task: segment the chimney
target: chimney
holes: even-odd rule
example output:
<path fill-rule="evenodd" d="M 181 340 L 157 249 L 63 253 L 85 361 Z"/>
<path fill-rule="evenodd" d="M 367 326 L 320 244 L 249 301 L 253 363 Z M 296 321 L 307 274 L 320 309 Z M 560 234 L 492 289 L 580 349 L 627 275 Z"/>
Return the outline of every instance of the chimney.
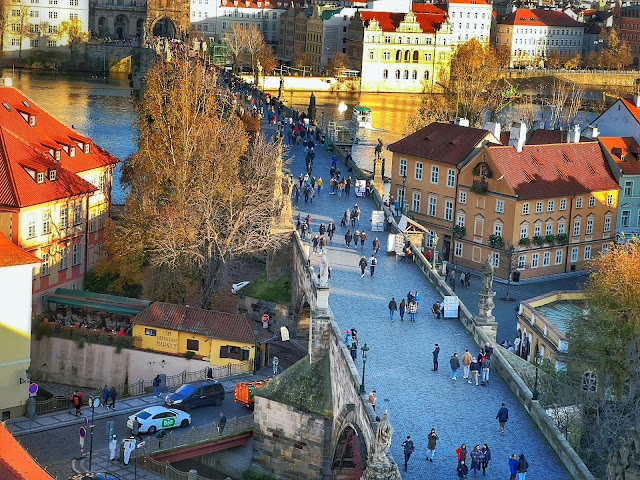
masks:
<path fill-rule="evenodd" d="M 522 149 L 526 141 L 527 128 L 525 122 L 513 122 L 513 123 L 510 129 L 509 141 L 508 146 L 514 146 L 518 152 L 522 152 Z"/>
<path fill-rule="evenodd" d="M 1 79 L 3 83 L 3 86 L 7 87 L 11 87 L 13 86 L 12 79 L 11 77 L 5 77 Z"/>
<path fill-rule="evenodd" d="M 597 139 L 599 135 L 599 132 L 597 127 L 592 125 L 590 125 L 585 129 L 585 133 L 584 136 L 590 139 Z"/>
<path fill-rule="evenodd" d="M 633 96 L 633 102 L 635 106 L 635 107 L 640 108 L 640 95 L 637 91 Z"/>
<path fill-rule="evenodd" d="M 486 122 L 483 129 L 487 130 L 493 134 L 496 138 L 496 139 L 500 140 L 501 128 L 501 124 L 496 122 Z"/>
<path fill-rule="evenodd" d="M 579 124 L 575 124 L 573 130 L 572 130 L 568 128 L 567 135 L 567 143 L 579 143 L 581 135 L 580 128 Z"/>
<path fill-rule="evenodd" d="M 454 122 L 455 125 L 458 125 L 464 127 L 469 127 L 469 120 L 463 117 L 455 117 Z"/>

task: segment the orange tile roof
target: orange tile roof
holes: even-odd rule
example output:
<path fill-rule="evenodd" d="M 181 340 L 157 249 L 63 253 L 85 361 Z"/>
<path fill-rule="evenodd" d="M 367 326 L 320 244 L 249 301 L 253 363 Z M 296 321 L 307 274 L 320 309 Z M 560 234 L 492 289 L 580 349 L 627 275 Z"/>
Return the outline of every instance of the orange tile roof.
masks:
<path fill-rule="evenodd" d="M 95 186 L 69 170 L 60 162 L 55 162 L 49 155 L 29 144 L 11 132 L 0 126 L 0 205 L 15 207 L 23 207 L 90 193 L 98 189 Z M 47 173 L 52 169 L 56 169 L 56 180 L 49 180 Z M 43 183 L 37 183 L 37 172 L 45 172 Z"/>
<path fill-rule="evenodd" d="M 584 27 L 586 24 L 575 21 L 563 12 L 551 10 L 537 9 L 530 9 L 518 8 L 517 10 L 507 15 L 498 21 L 499 24 L 514 25 L 543 26 L 574 27 Z"/>
<path fill-rule="evenodd" d="M 562 130 L 535 129 L 525 143 L 528 145 L 539 145 L 566 142 L 568 133 Z M 581 137 L 579 142 L 593 142 L 598 140 L 585 137 Z M 508 144 L 508 138 L 507 141 L 503 142 L 505 145 Z"/>
<path fill-rule="evenodd" d="M 384 32 L 395 32 L 399 25 L 405 19 L 406 13 L 388 12 L 379 12 L 375 11 L 361 10 L 359 13 L 366 26 L 371 19 L 376 19 Z M 416 19 L 424 33 L 434 33 L 436 30 L 436 26 L 438 26 L 446 21 L 446 13 L 437 7 L 433 6 L 430 10 L 434 12 L 439 11 L 439 13 L 415 13 Z"/>
<path fill-rule="evenodd" d="M 44 143 L 60 146 L 54 139 L 66 139 L 70 144 L 74 144 L 78 141 L 87 143 L 91 140 L 79 134 L 56 119 L 15 88 L 1 86 L 0 91 L 0 127 L 10 131 L 32 146 L 38 146 Z M 80 148 L 76 148 L 76 154 L 72 158 L 62 149 L 60 163 L 69 170 L 76 173 L 110 165 L 115 165 L 119 160 L 101 148 L 95 148 L 95 144 L 91 144 L 89 154 L 85 154 Z M 20 113 L 20 111 L 36 116 L 35 126 L 31 126 Z"/>
<path fill-rule="evenodd" d="M 629 111 L 634 117 L 639 124 L 640 122 L 640 109 L 634 105 L 633 99 L 620 98 L 621 102 L 626 106 Z"/>
<path fill-rule="evenodd" d="M 488 150 L 506 180 L 520 199 L 533 199 L 585 193 L 597 191 L 618 190 L 619 186 L 611 174 L 608 164 L 597 142 L 587 142 L 585 143 L 570 143 L 524 146 L 521 153 L 511 146 L 489 146 Z"/>
<path fill-rule="evenodd" d="M 604 149 L 609 152 L 621 169 L 623 174 L 630 175 L 635 175 L 640 174 L 640 147 L 633 137 L 599 137 L 598 139 L 601 143 Z M 624 155 L 624 161 L 621 159 Z"/>
<path fill-rule="evenodd" d="M 7 430 L 4 423 L 0 423 L 0 453 L 0 479 L 5 480 L 54 480 L 51 476 L 42 469 Z"/>
<path fill-rule="evenodd" d="M 485 0 L 448 0 L 448 3 L 467 4 L 485 4 L 489 5 L 491 4 L 489 1 Z"/>
<path fill-rule="evenodd" d="M 37 263 L 41 261 L 34 255 L 27 252 L 11 242 L 6 236 L 0 233 L 0 267 L 4 267 Z"/>
<path fill-rule="evenodd" d="M 420 3 L 412 3 L 411 10 L 416 13 L 427 13 L 434 14 L 447 15 L 446 6 L 443 4 Z"/>

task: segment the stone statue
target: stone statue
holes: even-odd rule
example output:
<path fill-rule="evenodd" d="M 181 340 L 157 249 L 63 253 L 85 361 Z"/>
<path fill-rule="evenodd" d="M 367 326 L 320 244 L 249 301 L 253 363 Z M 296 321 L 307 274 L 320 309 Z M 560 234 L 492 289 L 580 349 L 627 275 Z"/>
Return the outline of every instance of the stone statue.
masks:
<path fill-rule="evenodd" d="M 281 99 L 284 87 L 284 79 L 282 75 L 280 77 L 280 81 L 278 90 L 278 94 L 277 99 L 279 100 Z"/>
<path fill-rule="evenodd" d="M 385 463 L 389 463 L 386 455 L 389 449 L 393 432 L 393 428 L 389 421 L 388 411 L 386 409 L 376 431 L 376 443 L 373 458 L 374 462 Z"/>
<path fill-rule="evenodd" d="M 261 76 L 263 71 L 263 67 L 258 59 L 257 64 L 257 66 L 258 76 Z"/>
<path fill-rule="evenodd" d="M 375 156 L 376 158 L 380 158 L 381 156 L 383 145 L 382 139 L 378 138 L 378 143 L 376 147 L 375 148 Z"/>
<path fill-rule="evenodd" d="M 492 291 L 494 269 L 491 263 L 490 257 L 487 257 L 483 270 L 482 285 L 478 297 L 478 307 L 479 313 L 475 316 L 473 320 L 478 327 L 482 330 L 492 342 L 496 342 L 497 328 L 496 317 L 492 315 L 492 310 L 495 306 L 494 301 L 495 292 Z"/>
<path fill-rule="evenodd" d="M 492 292 L 492 287 L 494 272 L 494 268 L 491 262 L 491 258 L 488 256 L 483 268 L 483 272 L 481 292 L 486 294 L 487 293 Z"/>
<path fill-rule="evenodd" d="M 316 98 L 313 92 L 312 92 L 310 96 L 308 111 L 307 110 L 309 121 L 312 122 L 315 120 L 316 116 Z"/>
<path fill-rule="evenodd" d="M 387 456 L 391 441 L 393 432 L 393 428 L 389 422 L 389 416 L 387 411 L 385 411 L 379 424 L 376 433 L 376 441 L 368 460 L 366 469 L 363 473 L 361 480 L 401 480 L 401 476 L 398 469 L 398 465 Z"/>
<path fill-rule="evenodd" d="M 328 288 L 329 268 L 328 261 L 324 252 L 323 251 L 322 255 L 320 267 L 319 286 L 324 288 Z"/>

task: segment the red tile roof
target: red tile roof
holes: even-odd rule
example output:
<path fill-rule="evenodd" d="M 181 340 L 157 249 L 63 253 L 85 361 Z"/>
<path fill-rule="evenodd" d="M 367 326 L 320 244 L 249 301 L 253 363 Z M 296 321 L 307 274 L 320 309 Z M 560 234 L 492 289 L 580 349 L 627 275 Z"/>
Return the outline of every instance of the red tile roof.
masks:
<path fill-rule="evenodd" d="M 250 321 L 243 315 L 220 312 L 160 302 L 155 302 L 130 320 L 134 324 L 199 334 L 212 338 L 252 344 L 257 340 L 252 329 L 258 323 Z M 258 335 L 258 341 L 266 340 L 272 336 L 269 332 L 260 327 Z"/>
<path fill-rule="evenodd" d="M 636 107 L 633 101 L 633 99 L 621 98 L 620 97 L 621 102 L 626 106 L 629 111 L 634 117 L 639 124 L 640 122 L 640 108 Z"/>
<path fill-rule="evenodd" d="M 613 158 L 619 166 L 623 174 L 630 175 L 635 175 L 640 174 L 640 147 L 633 137 L 599 137 L 600 142 L 605 150 L 610 153 Z M 621 159 L 624 155 L 624 161 Z"/>
<path fill-rule="evenodd" d="M 360 10 L 359 12 L 364 23 L 368 25 L 369 21 L 373 19 L 377 20 L 382 30 L 386 32 L 395 32 L 396 30 L 407 14 L 394 12 L 380 12 L 365 10 Z M 446 12 L 434 6 L 424 9 L 432 11 L 435 13 L 415 13 L 416 19 L 424 33 L 433 33 L 438 30 L 440 25 L 446 21 Z"/>
<path fill-rule="evenodd" d="M 487 0 L 448 0 L 448 3 L 467 4 L 485 4 L 490 5 L 491 3 Z"/>
<path fill-rule="evenodd" d="M 30 253 L 27 252 L 14 244 L 4 235 L 0 232 L 0 267 L 4 267 L 37 263 L 40 263 L 40 259 Z"/>
<path fill-rule="evenodd" d="M 4 423 L 0 423 L 0 445 L 3 445 L 0 449 L 0 479 L 5 480 L 53 480 L 53 478 L 40 467 L 36 462 L 22 447 L 6 428 Z"/>
<path fill-rule="evenodd" d="M 568 133 L 562 130 L 535 129 L 525 143 L 528 145 L 540 145 L 566 142 Z M 581 137 L 579 142 L 593 142 L 598 140 L 592 139 L 585 137 Z M 507 142 L 502 142 L 506 144 Z"/>
<path fill-rule="evenodd" d="M 551 10 L 537 9 L 528 9 L 518 8 L 517 10 L 507 15 L 498 21 L 499 24 L 514 25 L 543 26 L 574 27 L 584 27 L 584 23 L 576 22 L 563 12 Z"/>
<path fill-rule="evenodd" d="M 220 6 L 223 7 L 249 8 L 262 9 L 287 9 L 291 5 L 302 5 L 305 3 L 301 0 L 250 0 L 248 6 L 246 0 L 238 0 L 238 4 L 236 5 L 234 0 L 220 0 Z M 257 6 L 259 2 L 261 6 Z"/>
<path fill-rule="evenodd" d="M 0 205 L 15 207 L 25 207 L 78 195 L 88 194 L 98 189 L 94 185 L 64 167 L 62 163 L 55 162 L 49 154 L 35 148 L 4 128 L 0 126 Z M 48 174 L 51 169 L 56 169 L 56 180 L 49 180 Z M 43 172 L 45 177 L 43 183 L 37 183 L 37 172 Z"/>
<path fill-rule="evenodd" d="M 435 122 L 388 146 L 389 150 L 393 152 L 442 162 L 453 165 L 457 165 L 470 155 L 476 147 L 486 138 L 490 136 L 490 132 L 486 130 L 461 126 L 448 123 Z"/>
<path fill-rule="evenodd" d="M 583 143 L 570 143 L 524 146 L 521 153 L 511 146 L 490 146 L 488 150 L 506 180 L 520 199 L 533 199 L 585 193 L 597 191 L 618 190 L 619 186 L 611 174 L 606 160 L 597 142 L 587 142 Z"/>
<path fill-rule="evenodd" d="M 425 13 L 434 14 L 447 15 L 446 6 L 447 5 L 441 4 L 438 5 L 430 3 L 412 3 L 411 10 L 416 13 Z"/>
<path fill-rule="evenodd" d="M 26 142 L 37 148 L 44 144 L 62 147 L 56 140 L 63 140 L 74 146 L 78 142 L 92 142 L 88 138 L 81 135 L 57 120 L 14 87 L 2 87 L 0 89 L 0 127 L 12 132 Z M 89 154 L 85 154 L 80 148 L 76 148 L 75 156 L 71 157 L 62 149 L 60 163 L 69 170 L 76 173 L 115 164 L 120 160 L 102 149 L 96 148 L 95 144 L 91 144 Z M 20 111 L 36 116 L 35 126 L 30 126 L 27 120 L 21 115 Z M 9 107 L 8 111 L 5 105 Z"/>

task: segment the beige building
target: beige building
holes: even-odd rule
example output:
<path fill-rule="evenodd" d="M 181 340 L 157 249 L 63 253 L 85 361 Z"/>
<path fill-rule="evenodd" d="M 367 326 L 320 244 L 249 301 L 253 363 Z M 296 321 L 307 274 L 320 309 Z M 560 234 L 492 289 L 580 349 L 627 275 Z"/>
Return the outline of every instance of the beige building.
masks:
<path fill-rule="evenodd" d="M 349 37 L 347 41 L 347 54 L 352 68 L 361 72 L 361 91 L 421 92 L 425 89 L 433 88 L 442 72 L 446 72 L 451 58 L 452 30 L 445 11 L 433 4 L 415 4 L 420 7 L 420 12 L 412 11 L 407 13 L 360 10 L 354 15 L 349 28 Z"/>

